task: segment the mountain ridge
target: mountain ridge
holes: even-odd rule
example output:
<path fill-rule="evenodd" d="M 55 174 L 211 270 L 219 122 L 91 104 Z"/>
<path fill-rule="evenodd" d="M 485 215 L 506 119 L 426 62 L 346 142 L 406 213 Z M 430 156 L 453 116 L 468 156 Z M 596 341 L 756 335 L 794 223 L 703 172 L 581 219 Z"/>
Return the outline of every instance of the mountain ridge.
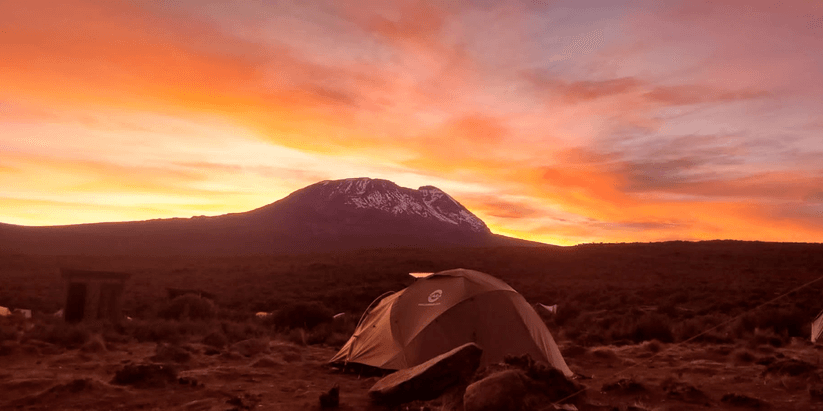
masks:
<path fill-rule="evenodd" d="M 486 224 L 444 191 L 432 186 L 422 186 L 416 190 L 399 186 L 391 181 L 361 177 L 341 180 L 326 180 L 301 188 L 272 203 L 249 211 L 212 216 L 200 216 L 121 222 L 108 222 L 55 226 L 21 226 L 0 223 L 0 249 L 23 254 L 150 255 L 204 255 L 285 254 L 341 251 L 374 248 L 430 247 L 523 246 L 541 246 L 545 244 L 493 234 Z"/>

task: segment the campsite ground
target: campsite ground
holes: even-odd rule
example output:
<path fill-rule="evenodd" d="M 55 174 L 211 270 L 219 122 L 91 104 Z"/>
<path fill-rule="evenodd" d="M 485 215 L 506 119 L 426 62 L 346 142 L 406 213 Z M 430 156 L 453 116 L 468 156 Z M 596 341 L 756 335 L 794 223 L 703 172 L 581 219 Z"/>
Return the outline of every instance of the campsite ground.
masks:
<path fill-rule="evenodd" d="M 95 350 L 65 349 L 42 343 L 23 344 L 16 355 L 0 357 L 0 408 L 26 410 L 305 410 L 318 409 L 318 396 L 335 384 L 340 384 L 341 410 L 388 410 L 371 404 L 366 393 L 378 378 L 334 371 L 324 363 L 336 350 L 327 346 L 303 346 L 276 340 L 270 343 L 270 352 L 246 357 L 227 350 L 211 354 L 209 347 L 197 344 L 183 345 L 192 356 L 184 361 L 164 361 L 179 370 L 178 379 L 155 378 L 152 386 L 119 385 L 112 382 L 116 373 L 129 363 L 158 362 L 156 343 L 107 344 L 107 348 Z M 726 345 L 694 345 L 682 347 L 661 347 L 660 355 L 654 358 L 648 344 L 598 347 L 567 359 L 573 369 L 593 377 L 580 381 L 589 388 L 579 409 L 684 410 L 766 408 L 755 401 L 760 400 L 777 410 L 806 410 L 823 409 L 823 403 L 811 396 L 808 387 L 818 384 L 816 370 L 805 370 L 792 377 L 789 369 L 768 371 L 768 366 L 737 357 L 735 347 Z M 805 342 L 774 349 L 753 350 L 757 359 L 775 357 L 799 359 L 816 366 L 820 357 L 820 350 Z M 617 377 L 613 374 L 630 366 L 635 366 Z M 722 398 L 731 394 L 739 396 L 724 402 Z M 427 404 L 437 410 L 437 400 Z"/>
<path fill-rule="evenodd" d="M 0 305 L 35 309 L 33 324 L 4 322 L 0 338 L 0 409 L 72 409 L 289 410 L 317 408 L 318 396 L 337 382 L 341 386 L 341 409 L 381 409 L 368 401 L 367 390 L 377 379 L 333 371 L 325 363 L 341 345 L 362 310 L 383 291 L 400 289 L 413 281 L 406 273 L 461 267 L 478 269 L 501 277 L 532 302 L 560 305 L 557 315 L 544 317 L 572 369 L 589 378 L 579 381 L 590 388 L 580 409 L 655 409 L 664 410 L 765 408 L 780 409 L 823 409 L 823 368 L 820 348 L 807 342 L 809 321 L 822 307 L 823 281 L 783 297 L 787 291 L 823 276 L 823 245 L 722 242 L 649 244 L 595 245 L 570 248 L 439 251 L 409 250 L 295 257 L 274 256 L 209 258 L 71 257 L 13 255 L 0 257 Z M 64 326 L 48 314 L 60 308 L 65 292 L 58 273 L 60 266 L 133 272 L 126 294 L 124 311 L 135 320 L 123 326 L 98 325 Z M 349 319 L 304 330 L 253 319 L 254 311 L 287 312 L 290 308 L 309 301 L 329 313 L 346 312 Z M 199 288 L 217 294 L 216 314 L 197 320 L 168 317 L 173 304 L 165 297 L 165 287 Z M 178 371 L 176 377 L 156 368 L 137 369 L 138 364 L 164 364 Z M 684 341 L 727 320 L 732 321 L 692 341 Z M 123 373 L 151 374 L 141 382 Z M 243 341 L 265 341 L 252 350 Z"/>

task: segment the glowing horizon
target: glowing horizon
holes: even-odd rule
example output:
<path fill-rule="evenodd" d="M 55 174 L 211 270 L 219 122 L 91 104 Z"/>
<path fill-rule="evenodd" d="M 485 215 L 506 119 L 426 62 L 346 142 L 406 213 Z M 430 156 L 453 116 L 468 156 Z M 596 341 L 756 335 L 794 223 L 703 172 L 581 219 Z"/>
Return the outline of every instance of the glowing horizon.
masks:
<path fill-rule="evenodd" d="M 0 200 L 0 223 L 27 225 L 57 225 L 221 214 L 247 211 L 271 203 L 304 186 L 320 181 L 356 177 L 384 178 L 405 187 L 438 186 L 459 201 L 497 233 L 554 244 L 718 239 L 823 242 L 823 23 L 823 2 L 801 0 L 790 2 L 669 2 L 561 1 L 439 5 L 410 1 L 299 4 L 284 1 L 269 5 L 235 2 L 36 0 L 25 4 L 0 3 Z"/>

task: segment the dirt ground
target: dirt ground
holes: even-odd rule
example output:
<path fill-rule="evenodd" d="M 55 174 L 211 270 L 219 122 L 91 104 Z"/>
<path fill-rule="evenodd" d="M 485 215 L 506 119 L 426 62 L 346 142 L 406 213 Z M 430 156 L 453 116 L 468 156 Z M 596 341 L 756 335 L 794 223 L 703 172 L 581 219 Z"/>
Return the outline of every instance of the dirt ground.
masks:
<path fill-rule="evenodd" d="M 36 341 L 4 347 L 10 355 L 0 356 L 0 409 L 5 410 L 307 410 L 319 409 L 319 396 L 335 384 L 340 385 L 340 410 L 388 410 L 370 403 L 367 391 L 379 378 L 339 372 L 325 363 L 335 352 L 335 348 L 322 346 L 301 346 L 273 339 L 269 344 L 269 352 L 246 357 L 228 349 L 218 350 L 198 344 L 184 344 L 165 352 L 154 343 L 87 345 L 82 349 L 68 350 Z M 571 368 L 584 376 L 579 382 L 589 387 L 579 410 L 674 410 L 729 409 L 823 410 L 823 402 L 815 389 L 822 386 L 819 373 L 821 350 L 801 340 L 784 347 L 743 347 L 728 345 L 697 344 L 680 346 L 652 343 L 617 347 L 611 346 L 582 349 L 563 347 Z M 123 385 L 114 382 L 119 371 L 136 364 L 162 364 L 177 370 L 177 376 L 163 375 Z M 422 406 L 437 410 L 436 400 Z"/>

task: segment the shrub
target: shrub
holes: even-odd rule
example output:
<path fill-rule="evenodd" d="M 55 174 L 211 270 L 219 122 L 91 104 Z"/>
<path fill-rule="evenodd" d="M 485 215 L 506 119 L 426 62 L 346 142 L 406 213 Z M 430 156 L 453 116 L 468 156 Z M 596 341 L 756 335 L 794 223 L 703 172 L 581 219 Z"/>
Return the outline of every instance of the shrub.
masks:
<path fill-rule="evenodd" d="M 0 325 L 0 344 L 4 341 L 17 340 L 17 334 L 16 330 L 12 327 L 8 327 L 4 325 Z"/>
<path fill-rule="evenodd" d="M 228 339 L 221 329 L 217 331 L 214 331 L 205 336 L 202 340 L 202 344 L 217 348 L 221 348 L 225 347 L 228 343 Z"/>
<path fill-rule="evenodd" d="M 66 348 L 77 348 L 83 345 L 89 338 L 91 333 L 85 324 L 69 324 L 62 322 L 57 322 L 50 324 L 44 324 L 34 329 L 25 335 L 24 339 L 40 340 Z"/>
<path fill-rule="evenodd" d="M 555 323 L 560 326 L 564 325 L 565 323 L 578 317 L 581 312 L 580 308 L 573 303 L 569 302 L 568 304 L 564 306 L 559 308 L 553 318 Z"/>
<path fill-rule="evenodd" d="M 759 330 L 761 329 L 755 329 L 753 338 L 751 340 L 755 346 L 760 345 L 767 344 L 773 347 L 781 347 L 785 344 L 785 339 L 777 334 L 771 329 Z"/>
<path fill-rule="evenodd" d="M 564 358 L 575 358 L 583 356 L 590 351 L 589 349 L 583 346 L 576 344 L 572 344 L 562 348 L 561 353 Z"/>
<path fill-rule="evenodd" d="M 631 337 L 635 342 L 639 342 L 656 339 L 662 342 L 673 342 L 673 334 L 669 324 L 670 320 L 666 317 L 662 315 L 653 313 L 640 318 L 632 331 Z"/>
<path fill-rule="evenodd" d="M 248 321 L 242 322 L 221 321 L 220 326 L 223 333 L 227 338 L 230 344 L 232 343 L 250 339 L 258 338 L 267 334 L 266 330 L 257 324 Z"/>
<path fill-rule="evenodd" d="M 133 321 L 128 332 L 136 339 L 140 342 L 164 342 L 177 343 L 181 341 L 183 337 L 178 323 L 172 321 L 158 320 L 152 321 Z"/>
<path fill-rule="evenodd" d="M 304 346 L 309 344 L 308 337 L 306 330 L 302 328 L 292 328 L 286 336 L 286 340 L 294 344 L 299 345 L 304 345 Z"/>
<path fill-rule="evenodd" d="M 660 341 L 655 340 L 651 340 L 643 343 L 643 348 L 653 353 L 659 353 L 662 349 L 663 347 Z"/>
<path fill-rule="evenodd" d="M 330 322 L 334 314 L 332 310 L 319 302 L 300 302 L 286 305 L 270 316 L 270 320 L 277 328 L 292 329 L 297 328 L 312 329 L 320 324 Z"/>
<path fill-rule="evenodd" d="M 186 294 L 175 298 L 164 308 L 158 314 L 161 318 L 175 320 L 206 320 L 213 319 L 216 314 L 216 309 L 214 304 L 211 300 L 192 294 Z"/>
<path fill-rule="evenodd" d="M 746 349 L 742 348 L 738 348 L 731 353 L 731 357 L 735 363 L 744 364 L 748 364 L 753 363 L 756 359 L 755 355 L 750 351 Z"/>

